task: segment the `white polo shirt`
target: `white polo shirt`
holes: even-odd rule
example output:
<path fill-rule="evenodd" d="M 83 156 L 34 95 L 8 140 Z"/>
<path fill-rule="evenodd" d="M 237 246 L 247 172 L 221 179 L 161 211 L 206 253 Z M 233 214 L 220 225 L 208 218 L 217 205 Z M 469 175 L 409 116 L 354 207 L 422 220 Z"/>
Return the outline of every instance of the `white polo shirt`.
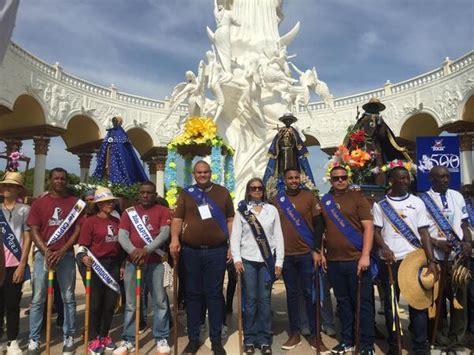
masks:
<path fill-rule="evenodd" d="M 387 200 L 398 214 L 402 217 L 405 222 L 412 230 L 417 238 L 421 241 L 422 240 L 417 229 L 430 226 L 425 205 L 419 198 L 411 194 L 408 194 L 403 197 L 391 197 L 386 195 Z M 385 243 L 393 252 L 397 261 L 405 258 L 405 256 L 416 249 L 406 238 L 398 233 L 393 227 L 388 218 L 382 210 L 378 203 L 375 203 L 373 207 L 374 225 L 381 228 L 381 234 Z"/>
<path fill-rule="evenodd" d="M 443 206 L 443 201 L 440 194 L 430 189 L 427 193 L 434 201 L 440 210 L 450 223 L 454 231 L 461 240 L 464 238 L 461 226 L 463 220 L 469 218 L 464 198 L 460 193 L 449 188 L 446 193 L 446 202 Z M 429 231 L 432 238 L 439 240 L 447 240 L 444 234 L 439 229 L 431 215 L 428 213 L 430 225 Z M 435 256 L 437 260 L 444 260 L 444 254 L 445 253 L 435 248 Z M 453 251 L 448 260 L 453 260 L 455 255 Z"/>

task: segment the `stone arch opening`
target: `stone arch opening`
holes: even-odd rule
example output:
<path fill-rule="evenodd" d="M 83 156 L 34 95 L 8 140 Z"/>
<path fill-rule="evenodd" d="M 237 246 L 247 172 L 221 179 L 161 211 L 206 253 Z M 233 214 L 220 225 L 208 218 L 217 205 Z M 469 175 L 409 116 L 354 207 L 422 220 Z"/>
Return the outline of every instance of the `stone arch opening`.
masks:
<path fill-rule="evenodd" d="M 321 145 L 319 141 L 315 136 L 308 134 L 305 133 L 304 135 L 305 137 L 305 143 L 308 147 L 311 146 L 319 146 Z"/>
<path fill-rule="evenodd" d="M 464 106 L 462 112 L 462 116 L 461 118 L 463 121 L 474 122 L 474 93 L 473 95 L 469 97 Z"/>
<path fill-rule="evenodd" d="M 408 141 L 415 142 L 417 136 L 438 136 L 441 132 L 435 118 L 431 115 L 427 113 L 419 113 L 409 117 L 403 124 L 401 129 L 399 137 L 403 141 L 407 140 Z"/>
<path fill-rule="evenodd" d="M 1 105 L 0 106 L 0 116 L 8 114 L 11 114 L 12 113 L 12 109 L 11 111 L 8 107 Z"/>
<path fill-rule="evenodd" d="M 43 109 L 40 103 L 36 99 L 29 95 L 24 94 L 19 96 L 15 101 L 12 111 L 2 105 L 0 108 L 0 115 L 1 127 L 0 131 L 12 131 L 45 125 L 46 121 Z"/>
<path fill-rule="evenodd" d="M 129 137 L 129 138 L 133 145 L 140 155 L 140 157 L 143 157 L 145 153 L 146 153 L 153 148 L 153 141 L 150 135 L 146 131 L 141 128 L 134 127 L 126 131 Z"/>
<path fill-rule="evenodd" d="M 102 138 L 100 130 L 98 126 L 95 121 L 91 118 L 87 116 L 83 115 L 74 115 L 69 121 L 67 125 L 67 130 L 62 136 L 63 139 L 68 149 L 69 150 L 73 150 L 78 147 L 92 144 L 96 146 L 99 141 L 99 146 Z"/>

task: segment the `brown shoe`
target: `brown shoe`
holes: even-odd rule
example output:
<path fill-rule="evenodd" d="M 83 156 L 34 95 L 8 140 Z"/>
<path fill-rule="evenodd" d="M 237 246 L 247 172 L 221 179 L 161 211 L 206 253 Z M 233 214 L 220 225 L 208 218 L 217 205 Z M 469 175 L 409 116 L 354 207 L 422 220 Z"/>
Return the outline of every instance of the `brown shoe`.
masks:
<path fill-rule="evenodd" d="M 290 335 L 289 338 L 281 347 L 284 350 L 289 350 L 294 349 L 294 348 L 302 343 L 300 336 L 301 335 Z"/>
<path fill-rule="evenodd" d="M 320 354 L 330 354 L 331 352 L 325 345 L 321 338 L 321 341 L 319 345 L 319 350 Z M 312 337 L 308 339 L 309 343 L 312 349 L 312 350 L 316 351 L 318 348 L 318 346 L 317 341 L 315 336 Z"/>

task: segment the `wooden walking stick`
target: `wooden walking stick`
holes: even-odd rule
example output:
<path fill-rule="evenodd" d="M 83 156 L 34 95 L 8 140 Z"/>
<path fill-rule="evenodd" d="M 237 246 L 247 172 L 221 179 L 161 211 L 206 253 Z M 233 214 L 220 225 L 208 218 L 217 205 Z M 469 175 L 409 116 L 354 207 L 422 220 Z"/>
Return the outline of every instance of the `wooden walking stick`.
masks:
<path fill-rule="evenodd" d="M 391 264 L 387 260 L 386 263 L 388 270 L 389 282 L 391 291 L 392 311 L 392 316 L 395 323 L 396 338 L 397 342 L 398 354 L 402 355 L 402 346 L 401 331 L 399 315 L 398 306 L 398 302 L 396 298 L 394 282 L 392 268 Z M 386 298 L 390 295 L 385 295 Z"/>
<path fill-rule="evenodd" d="M 173 345 L 174 349 L 173 351 L 174 355 L 178 355 L 178 306 L 179 308 L 178 301 L 178 276 L 179 258 L 179 254 L 174 258 L 173 279 Z"/>
<path fill-rule="evenodd" d="M 443 261 L 439 283 L 439 292 L 438 297 L 436 301 L 436 309 L 435 318 L 433 324 L 431 340 L 430 344 L 433 346 L 435 342 L 438 329 L 439 320 L 441 316 L 442 308 L 442 304 L 444 300 L 444 290 L 447 277 L 448 269 L 449 252 L 445 252 Z"/>
<path fill-rule="evenodd" d="M 243 353 L 243 334 L 242 313 L 242 295 L 241 278 L 241 274 L 237 272 L 237 284 L 238 314 L 238 328 L 239 350 L 239 354 L 242 355 Z"/>
<path fill-rule="evenodd" d="M 140 318 L 140 314 L 141 292 L 141 279 L 142 277 L 141 273 L 141 269 L 139 265 L 137 265 L 136 268 L 136 318 L 135 322 L 136 327 L 135 336 L 135 355 L 139 355 L 139 334 Z"/>
<path fill-rule="evenodd" d="M 316 354 L 320 355 L 321 347 L 321 332 L 320 309 L 320 280 L 319 267 L 317 267 L 315 273 L 315 325 L 316 347 Z"/>
<path fill-rule="evenodd" d="M 48 273 L 48 282 L 47 305 L 47 309 L 46 332 L 46 355 L 50 355 L 51 332 L 52 314 L 53 303 L 54 297 L 54 270 L 49 268 Z"/>
<path fill-rule="evenodd" d="M 360 350 L 360 318 L 361 296 L 361 277 L 360 273 L 357 277 L 356 299 L 355 320 L 355 354 L 359 354 Z"/>
<path fill-rule="evenodd" d="M 86 271 L 85 286 L 85 315 L 84 338 L 84 355 L 88 355 L 88 348 L 89 332 L 90 312 L 90 298 L 91 288 L 90 290 L 91 284 L 91 268 L 87 267 Z"/>

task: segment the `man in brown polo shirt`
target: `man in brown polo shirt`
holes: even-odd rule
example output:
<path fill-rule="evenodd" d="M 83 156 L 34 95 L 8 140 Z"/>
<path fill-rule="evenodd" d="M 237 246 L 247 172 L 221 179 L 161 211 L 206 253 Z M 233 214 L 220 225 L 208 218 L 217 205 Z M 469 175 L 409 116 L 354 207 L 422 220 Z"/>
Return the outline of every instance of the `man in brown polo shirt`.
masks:
<path fill-rule="evenodd" d="M 360 288 L 361 292 L 361 314 L 360 332 L 361 354 L 373 354 L 374 330 L 374 315 L 372 277 L 370 267 L 370 254 L 373 243 L 374 231 L 370 204 L 360 191 L 350 190 L 347 170 L 339 165 L 330 171 L 331 191 L 322 198 L 322 209 L 326 230 L 324 242 L 325 258 L 327 262 L 327 273 L 335 294 L 341 314 L 341 342 L 332 349 L 332 353 L 341 354 L 352 351 L 355 343 L 354 335 L 356 295 L 358 276 L 361 280 Z"/>
<path fill-rule="evenodd" d="M 316 350 L 315 325 L 315 306 L 312 301 L 313 278 L 314 266 L 320 262 L 320 252 L 322 229 L 322 222 L 321 211 L 317 208 L 319 201 L 311 191 L 301 190 L 300 185 L 301 180 L 299 170 L 290 168 L 285 171 L 284 177 L 286 189 L 284 193 L 279 193 L 275 199 L 274 204 L 279 210 L 285 246 L 285 255 L 283 271 L 283 277 L 287 294 L 287 307 L 290 326 L 289 333 L 289 339 L 282 345 L 282 349 L 287 350 L 293 349 L 301 343 L 300 333 L 301 329 L 299 290 L 301 286 L 305 302 L 308 322 L 310 327 L 312 348 Z M 319 233 L 315 233 L 317 229 Z"/>
<path fill-rule="evenodd" d="M 197 353 L 200 346 L 199 337 L 202 305 L 205 300 L 208 308 L 210 337 L 214 354 L 219 355 L 226 354 L 221 342 L 221 328 L 223 323 L 224 311 L 223 282 L 228 254 L 228 239 L 230 234 L 234 212 L 232 200 L 228 191 L 224 187 L 211 182 L 211 170 L 209 164 L 204 161 L 199 161 L 194 165 L 193 174 L 196 184 L 186 188 L 180 193 L 171 227 L 171 234 L 172 240 L 170 246 L 171 255 L 175 258 L 179 255 L 180 251 L 186 276 L 185 281 L 185 294 L 187 317 L 187 325 L 189 342 L 184 351 L 187 355 Z"/>

